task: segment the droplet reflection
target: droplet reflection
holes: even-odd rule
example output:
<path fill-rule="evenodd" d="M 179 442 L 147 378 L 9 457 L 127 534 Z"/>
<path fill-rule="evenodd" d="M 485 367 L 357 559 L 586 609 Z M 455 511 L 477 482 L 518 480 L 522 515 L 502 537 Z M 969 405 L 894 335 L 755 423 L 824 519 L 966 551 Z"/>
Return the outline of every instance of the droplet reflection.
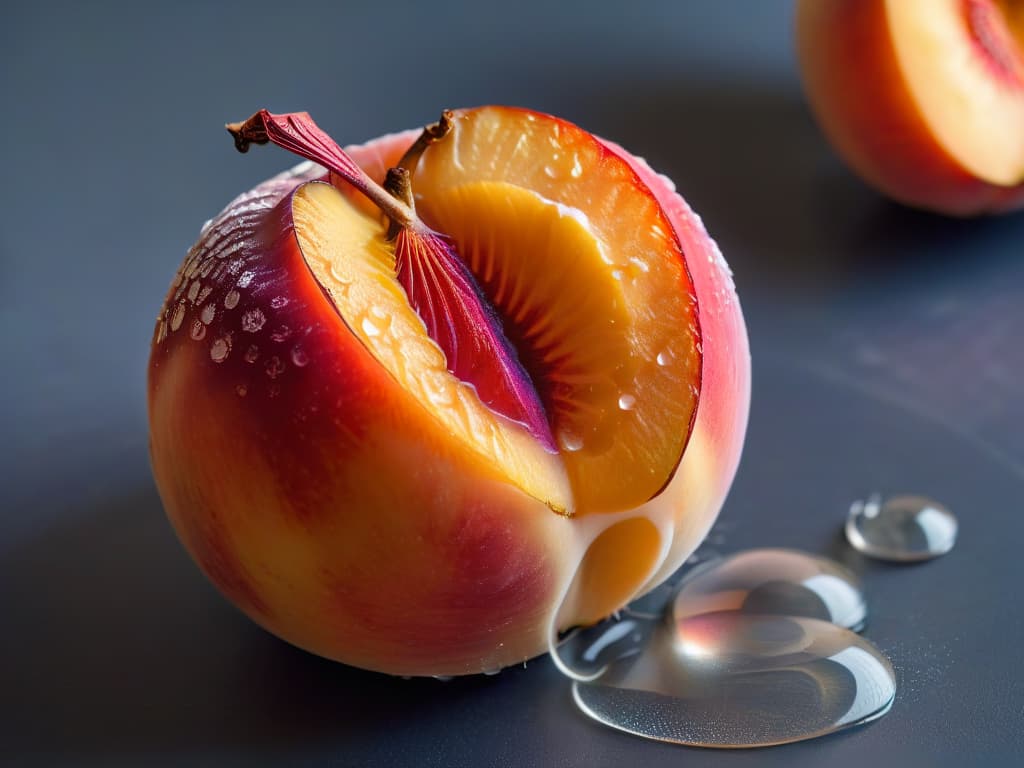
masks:
<path fill-rule="evenodd" d="M 620 655 L 594 681 L 574 681 L 573 696 L 583 712 L 606 725 L 649 738 L 696 746 L 731 747 L 767 746 L 817 737 L 878 718 L 890 709 L 895 693 L 895 677 L 891 665 L 875 647 L 855 633 L 825 621 L 799 617 L 749 614 L 728 611 L 687 617 L 671 623 L 658 623 L 642 653 Z"/>
<path fill-rule="evenodd" d="M 851 506 L 845 528 L 846 536 L 851 546 L 867 556 L 879 559 L 904 562 L 926 560 L 948 553 L 955 544 L 958 532 L 958 521 L 951 511 L 939 503 L 920 496 L 898 496 L 883 501 L 876 495 L 865 501 L 858 501 Z"/>

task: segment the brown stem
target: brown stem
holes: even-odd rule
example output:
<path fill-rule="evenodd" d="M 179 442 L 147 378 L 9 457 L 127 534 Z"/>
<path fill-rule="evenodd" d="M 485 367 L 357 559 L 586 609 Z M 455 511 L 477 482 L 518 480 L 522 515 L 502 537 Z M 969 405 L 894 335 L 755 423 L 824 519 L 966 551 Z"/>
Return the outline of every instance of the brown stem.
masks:
<path fill-rule="evenodd" d="M 411 174 L 422 153 L 431 145 L 446 137 L 451 131 L 454 114 L 452 110 L 444 110 L 437 123 L 426 126 L 417 139 L 404 154 L 399 163 L 399 167 L 406 169 Z"/>

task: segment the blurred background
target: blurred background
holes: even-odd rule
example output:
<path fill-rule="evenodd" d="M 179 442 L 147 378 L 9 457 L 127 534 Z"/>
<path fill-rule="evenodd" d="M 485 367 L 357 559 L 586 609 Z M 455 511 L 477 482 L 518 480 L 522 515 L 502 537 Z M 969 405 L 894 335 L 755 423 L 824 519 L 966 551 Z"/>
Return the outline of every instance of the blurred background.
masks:
<path fill-rule="evenodd" d="M 955 221 L 889 204 L 851 175 L 827 146 L 804 102 L 793 52 L 792 5 L 788 0 L 551 3 L 393 2 L 182 2 L 172 4 L 39 2 L 8 8 L 0 25 L 0 163 L 8 179 L 0 188 L 0 484 L 0 755 L 14 762 L 404 765 L 724 764 L 756 759 L 762 764 L 965 764 L 980 756 L 1020 755 L 1023 610 L 1012 594 L 1024 573 L 1014 553 L 1024 528 L 1017 510 L 1024 485 L 1024 412 L 1019 381 L 1024 372 L 1024 216 Z M 249 623 L 205 584 L 165 522 L 147 461 L 145 370 L 154 319 L 175 270 L 203 223 L 238 193 L 293 162 L 280 150 L 236 154 L 222 125 L 265 107 L 277 112 L 307 110 L 342 144 L 432 122 L 443 107 L 511 103 L 557 114 L 627 147 L 673 178 L 730 260 L 746 314 L 754 357 L 754 403 L 747 450 L 713 545 L 724 552 L 752 546 L 795 546 L 841 558 L 861 573 L 876 599 L 870 635 L 894 660 L 902 686 L 891 715 L 862 731 L 754 754 L 700 752 L 640 741 L 590 723 L 572 708 L 567 685 L 544 659 L 489 679 L 402 681 L 332 665 L 286 646 Z M 845 550 L 836 536 L 850 500 L 875 491 L 931 494 L 961 514 L 962 544 L 944 560 L 913 570 L 871 564 Z"/>

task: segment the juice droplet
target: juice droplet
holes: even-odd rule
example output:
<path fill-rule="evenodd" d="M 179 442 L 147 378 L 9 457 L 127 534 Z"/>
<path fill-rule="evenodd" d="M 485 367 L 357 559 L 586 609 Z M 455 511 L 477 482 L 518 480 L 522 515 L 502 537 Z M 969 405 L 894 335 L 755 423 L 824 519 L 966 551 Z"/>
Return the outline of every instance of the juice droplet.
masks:
<path fill-rule="evenodd" d="M 630 394 L 626 393 L 620 396 L 618 400 L 618 405 L 621 410 L 625 411 L 629 411 L 633 410 L 636 404 L 636 397 Z"/>
<path fill-rule="evenodd" d="M 223 301 L 225 309 L 229 310 L 234 308 L 238 305 L 240 298 L 240 294 L 238 290 L 232 289 L 225 296 Z"/>
<path fill-rule="evenodd" d="M 672 356 L 668 351 L 662 351 L 657 354 L 656 358 L 656 362 L 658 366 L 664 367 L 670 364 Z"/>
<path fill-rule="evenodd" d="M 570 452 L 576 452 L 582 449 L 584 445 L 583 439 L 576 433 L 566 430 L 561 430 L 558 434 L 558 443 L 563 450 Z"/>
<path fill-rule="evenodd" d="M 958 532 L 958 521 L 951 511 L 939 503 L 920 496 L 897 496 L 883 501 L 877 494 L 866 501 L 858 501 L 851 505 L 845 528 L 847 540 L 858 551 L 870 557 L 884 560 L 909 562 L 927 560 L 948 553 L 955 544 Z"/>
<path fill-rule="evenodd" d="M 380 328 L 368 317 L 364 317 L 361 323 L 362 331 L 369 337 L 376 337 L 381 333 Z"/>
<path fill-rule="evenodd" d="M 243 384 L 238 384 L 236 387 L 236 394 L 241 397 L 245 397 L 247 394 L 247 386 Z"/>

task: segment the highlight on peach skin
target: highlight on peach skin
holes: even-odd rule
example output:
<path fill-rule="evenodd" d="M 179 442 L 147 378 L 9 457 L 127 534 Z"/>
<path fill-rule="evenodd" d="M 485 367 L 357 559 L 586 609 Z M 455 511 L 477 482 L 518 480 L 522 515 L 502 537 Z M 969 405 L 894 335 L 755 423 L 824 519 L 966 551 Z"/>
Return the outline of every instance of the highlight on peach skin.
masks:
<path fill-rule="evenodd" d="M 746 332 L 728 267 L 700 221 L 666 179 L 627 151 L 556 117 L 517 108 L 485 107 L 444 113 L 437 124 L 342 149 L 304 113 L 276 115 L 263 111 L 228 127 L 239 150 L 275 143 L 308 161 L 240 195 L 205 227 L 175 276 L 157 320 L 149 363 L 148 397 L 152 465 L 167 513 L 186 550 L 225 596 L 261 626 L 301 648 L 351 665 L 401 675 L 454 675 L 496 670 L 545 652 L 553 630 L 598 620 L 667 578 L 699 544 L 718 513 L 737 467 L 747 421 L 751 380 Z"/>
<path fill-rule="evenodd" d="M 1019 0 L 798 0 L 796 31 L 800 67 L 807 96 L 818 122 L 837 151 L 863 179 L 891 198 L 912 206 L 960 216 L 1008 211 L 1024 206 L 1024 3 Z"/>

